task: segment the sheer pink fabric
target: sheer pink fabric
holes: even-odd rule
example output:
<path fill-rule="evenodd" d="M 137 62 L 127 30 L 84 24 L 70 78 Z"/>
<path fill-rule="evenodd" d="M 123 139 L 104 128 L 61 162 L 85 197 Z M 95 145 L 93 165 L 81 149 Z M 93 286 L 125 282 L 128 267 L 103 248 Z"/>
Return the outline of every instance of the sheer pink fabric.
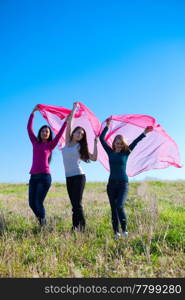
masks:
<path fill-rule="evenodd" d="M 72 131 L 75 127 L 79 126 L 83 127 L 86 131 L 89 150 L 92 154 L 93 151 L 94 145 L 94 138 L 99 135 L 101 127 L 101 124 L 97 117 L 84 105 L 82 103 L 78 102 L 78 106 L 72 123 Z M 46 105 L 39 104 L 38 106 L 40 112 L 47 121 L 56 135 L 65 120 L 65 119 L 71 111 L 71 110 L 67 109 L 63 107 Z M 64 133 L 61 138 L 59 142 L 59 148 L 62 148 L 64 146 L 65 138 L 65 130 Z M 98 142 L 99 158 L 103 153 L 104 155 L 104 150 Z"/>
<path fill-rule="evenodd" d="M 116 115 L 109 117 L 112 121 L 108 132 L 106 138 L 107 143 L 111 146 L 114 138 L 117 134 L 122 134 L 129 144 L 144 131 L 147 126 L 152 126 L 154 130 L 148 133 L 146 137 L 138 143 L 128 158 L 126 174 L 131 177 L 148 170 L 155 169 L 161 169 L 173 166 L 178 168 L 182 167 L 180 163 L 180 158 L 178 148 L 175 142 L 162 128 L 153 117 L 145 115 L 130 114 L 128 115 Z M 90 153 L 93 153 L 94 137 L 99 136 L 105 126 L 106 122 L 105 121 L 101 124 L 97 117 L 82 103 L 78 102 L 78 107 L 74 117 L 72 128 L 73 130 L 77 125 L 82 127 L 86 130 L 88 144 Z M 71 111 L 63 107 L 39 104 L 39 108 L 40 112 L 47 121 L 56 135 L 66 118 Z M 99 141 L 98 144 L 98 159 L 107 170 L 109 170 L 109 164 L 107 155 Z M 59 148 L 64 147 L 65 137 L 65 130 L 59 142 Z"/>
<path fill-rule="evenodd" d="M 131 177 L 148 170 L 155 169 L 163 169 L 172 166 L 179 168 L 181 168 L 179 151 L 176 143 L 175 142 L 156 121 L 153 117 L 146 115 L 129 114 L 127 115 L 115 115 L 108 118 L 112 120 L 110 124 L 109 130 L 106 136 L 107 143 L 111 146 L 114 139 L 116 135 L 121 134 L 127 142 L 129 146 L 130 143 L 142 133 L 147 126 L 152 126 L 154 131 L 147 133 L 146 137 L 141 140 L 134 149 L 129 156 L 127 163 L 126 174 Z M 102 131 L 106 124 L 106 123 L 105 120 L 102 124 Z M 107 160 L 105 164 L 106 169 L 107 167 Z"/>

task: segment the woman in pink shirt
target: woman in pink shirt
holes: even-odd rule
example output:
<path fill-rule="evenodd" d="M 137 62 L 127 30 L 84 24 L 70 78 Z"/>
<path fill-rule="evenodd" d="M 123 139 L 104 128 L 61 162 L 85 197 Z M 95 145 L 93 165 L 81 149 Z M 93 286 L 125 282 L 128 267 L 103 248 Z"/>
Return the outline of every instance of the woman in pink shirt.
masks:
<path fill-rule="evenodd" d="M 32 166 L 30 172 L 31 176 L 29 182 L 29 205 L 38 219 L 41 226 L 46 225 L 45 210 L 43 203 L 49 189 L 51 185 L 51 176 L 49 166 L 51 159 L 52 150 L 54 149 L 62 135 L 64 131 L 66 126 L 66 121 L 63 125 L 60 130 L 57 134 L 53 140 L 51 128 L 49 126 L 45 125 L 41 127 L 38 133 L 38 136 L 36 137 L 33 131 L 32 127 L 34 116 L 34 112 L 38 110 L 38 105 L 33 110 L 29 118 L 27 128 L 29 137 L 33 146 L 33 159 Z"/>

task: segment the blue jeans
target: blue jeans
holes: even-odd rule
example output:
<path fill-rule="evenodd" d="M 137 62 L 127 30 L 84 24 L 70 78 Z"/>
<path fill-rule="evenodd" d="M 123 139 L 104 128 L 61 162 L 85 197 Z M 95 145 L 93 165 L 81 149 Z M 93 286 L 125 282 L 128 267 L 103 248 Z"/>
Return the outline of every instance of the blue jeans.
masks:
<path fill-rule="evenodd" d="M 39 174 L 32 174 L 29 181 L 29 205 L 32 210 L 37 218 L 40 220 L 41 218 L 45 218 L 45 209 L 43 203 L 47 194 L 48 191 L 51 185 L 51 174 L 41 173 Z"/>
<path fill-rule="evenodd" d="M 119 222 L 120 224 L 123 232 L 127 230 L 127 218 L 126 213 L 124 209 L 124 206 L 127 198 L 128 192 L 128 182 L 117 180 L 110 180 L 110 178 L 107 187 L 107 193 L 108 195 L 111 208 L 112 216 L 112 224 L 114 232 L 119 232 Z"/>

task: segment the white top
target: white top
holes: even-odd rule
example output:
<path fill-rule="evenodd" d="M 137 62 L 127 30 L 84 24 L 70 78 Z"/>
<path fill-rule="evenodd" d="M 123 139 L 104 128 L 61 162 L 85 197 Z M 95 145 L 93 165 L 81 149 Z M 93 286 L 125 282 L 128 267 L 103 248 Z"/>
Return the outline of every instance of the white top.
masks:
<path fill-rule="evenodd" d="M 64 166 L 65 170 L 65 176 L 68 177 L 74 176 L 76 175 L 85 174 L 80 166 L 80 154 L 79 152 L 80 148 L 80 144 L 78 143 L 76 144 L 72 146 L 65 145 L 62 149 L 62 153 Z"/>

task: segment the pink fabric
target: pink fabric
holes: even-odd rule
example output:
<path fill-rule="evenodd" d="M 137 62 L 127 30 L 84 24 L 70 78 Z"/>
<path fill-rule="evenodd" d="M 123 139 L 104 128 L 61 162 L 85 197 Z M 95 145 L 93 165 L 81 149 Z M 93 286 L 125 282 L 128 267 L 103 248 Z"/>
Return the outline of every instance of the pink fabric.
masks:
<path fill-rule="evenodd" d="M 27 128 L 29 136 L 33 146 L 33 160 L 31 169 L 29 174 L 33 174 L 44 173 L 50 174 L 50 172 L 48 160 L 51 153 L 54 148 L 57 144 L 65 128 L 66 124 L 66 121 L 63 125 L 58 132 L 58 133 L 52 141 L 46 142 L 39 142 L 36 137 L 33 131 L 32 126 L 33 122 L 34 114 L 32 113 L 29 118 Z"/>
<path fill-rule="evenodd" d="M 76 126 L 80 126 L 84 128 L 87 134 L 87 139 L 89 151 L 91 153 L 93 153 L 94 143 L 94 137 L 99 136 L 101 128 L 101 124 L 97 117 L 95 116 L 93 112 L 88 109 L 85 105 L 79 102 L 78 103 L 78 110 L 76 111 L 72 125 L 72 131 Z M 63 107 L 46 105 L 41 105 L 41 104 L 37 107 L 39 107 L 40 112 L 47 121 L 54 132 L 57 133 L 62 123 L 63 123 L 65 119 L 71 111 L 71 110 L 67 109 Z M 108 167 L 107 155 L 104 150 L 100 142 L 99 141 L 97 145 L 98 151 L 98 159 L 102 164 L 104 166 Z M 60 150 L 63 146 L 64 148 L 65 139 L 65 130 L 62 136 L 59 141 L 59 148 Z"/>
<path fill-rule="evenodd" d="M 129 114 L 127 115 L 114 115 L 108 118 L 112 120 L 106 138 L 107 143 L 111 146 L 114 139 L 116 135 L 121 134 L 129 144 L 138 136 L 142 133 L 147 126 L 153 126 L 153 131 L 149 132 L 143 140 L 138 143 L 138 144 L 129 156 L 127 163 L 126 173 L 130 177 L 134 176 L 145 171 L 153 169 L 163 169 L 172 166 L 179 168 L 183 167 L 180 163 L 180 157 L 177 144 L 175 142 L 156 121 L 153 117 L 146 115 Z M 104 159 L 104 165 L 108 170 L 108 161 Z M 106 120 L 102 124 L 102 131 L 106 124 Z"/>
<path fill-rule="evenodd" d="M 106 139 L 107 143 L 111 146 L 114 138 L 118 133 L 124 136 L 129 144 L 144 131 L 147 126 L 153 126 L 154 130 L 148 133 L 146 137 L 140 142 L 138 144 L 130 155 L 127 163 L 127 167 L 126 171 L 128 176 L 132 177 L 142 172 L 153 169 L 161 169 L 173 166 L 178 168 L 182 167 L 180 163 L 180 158 L 178 148 L 175 142 L 162 128 L 153 117 L 145 115 L 130 114 L 126 115 L 116 115 L 109 117 L 112 121 Z M 78 102 L 78 109 L 75 114 L 74 118 L 73 127 L 80 126 L 86 130 L 89 149 L 91 153 L 93 152 L 94 140 L 95 136 L 99 136 L 105 126 L 105 121 L 101 124 L 97 117 L 82 103 Z M 44 105 L 39 104 L 39 109 L 44 118 L 48 121 L 52 129 L 56 135 L 67 115 L 72 111 L 63 107 Z M 109 170 L 109 164 L 107 155 L 99 141 L 98 144 L 98 159 L 107 170 Z M 64 146 L 65 131 L 59 141 L 60 149 Z"/>
<path fill-rule="evenodd" d="M 85 105 L 79 102 L 78 103 L 78 107 L 75 114 L 72 125 L 72 131 L 75 127 L 80 126 L 84 128 L 87 134 L 87 138 L 88 146 L 90 153 L 93 153 L 94 143 L 94 138 L 99 135 L 101 127 L 101 124 L 97 117 L 95 116 L 93 112 L 88 109 Z M 54 131 L 56 135 L 58 131 L 65 119 L 71 111 L 71 110 L 67 109 L 63 107 L 46 105 L 39 104 L 38 107 L 40 112 L 47 121 L 51 127 L 53 131 Z M 98 145 L 98 156 L 99 158 L 104 157 L 104 150 L 100 144 L 99 142 Z M 65 138 L 65 130 L 62 136 L 59 141 L 59 149 L 60 149 L 64 146 Z"/>

